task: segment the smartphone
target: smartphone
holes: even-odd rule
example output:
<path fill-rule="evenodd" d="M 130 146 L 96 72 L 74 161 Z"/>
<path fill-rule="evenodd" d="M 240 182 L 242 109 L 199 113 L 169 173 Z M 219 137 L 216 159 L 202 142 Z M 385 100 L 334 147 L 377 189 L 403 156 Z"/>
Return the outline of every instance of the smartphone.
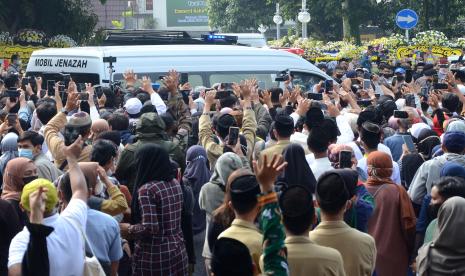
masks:
<path fill-rule="evenodd" d="M 68 146 L 72 144 L 76 141 L 80 134 L 79 128 L 70 126 L 65 126 L 64 131 L 63 133 L 65 146 Z"/>
<path fill-rule="evenodd" d="M 182 96 L 182 97 L 185 104 L 188 105 L 189 103 L 189 98 L 190 90 L 182 90 L 180 91 Z"/>
<path fill-rule="evenodd" d="M 333 80 L 325 80 L 324 83 L 324 92 L 327 93 L 331 93 L 333 90 Z"/>
<path fill-rule="evenodd" d="M 392 86 L 396 85 L 397 81 L 397 76 L 394 76 L 392 80 L 391 86 L 392 84 Z"/>
<path fill-rule="evenodd" d="M 352 152 L 350 151 L 341 150 L 339 154 L 339 168 L 351 168 L 352 166 Z"/>
<path fill-rule="evenodd" d="M 55 80 L 47 80 L 47 95 L 52 96 L 54 95 Z"/>
<path fill-rule="evenodd" d="M 262 90 L 265 90 L 266 88 L 266 83 L 263 81 L 258 81 L 258 88 Z"/>
<path fill-rule="evenodd" d="M 320 93 L 307 93 L 307 98 L 313 100 L 318 101 L 322 101 L 323 99 L 323 95 Z"/>
<path fill-rule="evenodd" d="M 235 146 L 237 144 L 239 137 L 239 128 L 237 127 L 230 127 L 229 130 L 228 141 L 228 145 L 233 146 Z"/>
<path fill-rule="evenodd" d="M 230 90 L 227 90 L 223 91 L 217 91 L 216 96 L 215 98 L 217 99 L 221 99 L 231 96 L 233 93 L 234 92 Z"/>
<path fill-rule="evenodd" d="M 84 83 L 77 83 L 77 86 L 78 92 L 84 92 L 86 91 L 86 87 Z"/>
<path fill-rule="evenodd" d="M 369 79 L 364 79 L 363 84 L 363 89 L 366 90 L 370 89 L 371 87 L 371 80 Z"/>
<path fill-rule="evenodd" d="M 86 92 L 79 92 L 79 100 L 84 101 L 88 101 L 89 97 L 89 94 Z"/>
<path fill-rule="evenodd" d="M 375 94 L 375 98 L 378 99 L 380 98 L 381 94 Z"/>
<path fill-rule="evenodd" d="M 406 119 L 410 117 L 409 116 L 408 112 L 404 111 L 396 110 L 394 110 L 394 118 L 402 119 Z"/>
<path fill-rule="evenodd" d="M 417 151 L 417 150 L 414 143 L 413 142 L 412 137 L 409 135 L 403 135 L 402 137 L 409 151 L 409 152 L 414 153 L 418 152 Z"/>
<path fill-rule="evenodd" d="M 59 85 L 58 88 L 60 93 L 64 93 L 65 91 L 65 85 Z"/>
<path fill-rule="evenodd" d="M 433 84 L 437 84 L 439 81 L 439 79 L 438 74 L 434 74 L 433 77 Z"/>
<path fill-rule="evenodd" d="M 8 113 L 7 118 L 8 126 L 14 126 L 16 125 L 17 115 L 16 113 Z"/>
<path fill-rule="evenodd" d="M 372 105 L 372 104 L 371 100 L 357 100 L 357 103 L 360 107 L 365 108 L 371 105 Z"/>
<path fill-rule="evenodd" d="M 445 83 L 433 83 L 433 89 L 438 90 L 443 90 L 448 89 L 448 85 Z"/>
<path fill-rule="evenodd" d="M 97 85 L 93 86 L 93 87 L 95 91 L 95 92 L 94 96 L 98 98 L 102 97 L 103 93 L 103 89 L 101 85 Z"/>
<path fill-rule="evenodd" d="M 188 73 L 181 73 L 180 76 L 180 85 L 183 85 L 188 82 Z"/>
<path fill-rule="evenodd" d="M 29 83 L 29 77 L 25 77 L 23 78 L 22 78 L 21 82 L 21 86 L 25 86 L 24 87 L 28 85 Z"/>
<path fill-rule="evenodd" d="M 413 73 L 411 69 L 407 69 L 406 72 L 405 80 L 408 84 L 409 83 L 412 81 L 413 77 Z"/>
<path fill-rule="evenodd" d="M 421 90 L 420 97 L 421 95 L 424 99 L 424 101 L 428 101 L 429 92 L 429 88 L 427 87 L 422 87 Z"/>

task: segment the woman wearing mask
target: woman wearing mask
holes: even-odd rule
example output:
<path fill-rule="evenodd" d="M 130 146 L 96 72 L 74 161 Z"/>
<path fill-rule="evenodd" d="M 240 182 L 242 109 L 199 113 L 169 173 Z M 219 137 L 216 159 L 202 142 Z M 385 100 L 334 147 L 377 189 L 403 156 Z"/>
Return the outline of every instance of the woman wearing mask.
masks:
<path fill-rule="evenodd" d="M 14 207 L 17 213 L 20 218 L 21 228 L 23 227 L 28 220 L 27 214 L 21 210 L 19 204 L 22 191 L 24 186 L 30 182 L 38 178 L 37 168 L 31 159 L 23 158 L 23 157 L 19 157 L 9 161 L 4 171 L 3 178 L 3 184 L 4 182 L 1 198 L 10 202 Z"/>
<path fill-rule="evenodd" d="M 393 169 L 392 160 L 388 154 L 380 151 L 376 151 L 369 154 L 367 159 L 368 171 L 368 179 L 365 185 L 369 193 L 372 194 L 375 200 L 375 210 L 368 222 L 368 233 L 375 239 L 377 248 L 376 267 L 376 272 L 378 276 L 401 275 L 405 275 L 409 264 L 409 257 L 414 244 L 415 232 L 415 214 L 409 197 L 404 188 L 394 183 L 390 178 Z"/>
<path fill-rule="evenodd" d="M 465 228 L 465 218 L 463 215 L 465 212 L 465 199 L 460 197 L 451 197 L 439 208 L 438 222 L 435 236 L 431 242 L 424 245 L 420 250 L 417 258 L 418 270 L 418 275 L 422 276 L 431 275 L 465 275 L 465 236 L 459 231 Z"/>
<path fill-rule="evenodd" d="M 214 171 L 209 182 L 204 185 L 200 191 L 199 202 L 200 208 L 206 212 L 206 227 L 208 229 L 213 211 L 219 207 L 223 202 L 226 188 L 226 184 L 230 175 L 239 168 L 248 167 L 248 164 L 244 164 L 240 157 L 234 153 L 228 152 L 220 156 L 215 165 Z M 209 270 L 211 257 L 211 253 L 208 246 L 208 233 L 207 231 L 202 254 L 205 259 L 206 264 L 207 274 L 210 275 Z"/>
<path fill-rule="evenodd" d="M 183 180 L 184 184 L 191 187 L 194 197 L 195 204 L 194 205 L 192 224 L 194 236 L 195 235 L 202 232 L 205 230 L 206 224 L 205 211 L 200 209 L 199 203 L 199 199 L 200 191 L 203 185 L 208 182 L 211 176 L 208 166 L 208 161 L 206 152 L 204 148 L 200 146 L 196 145 L 189 148 L 186 155 L 186 169 L 184 173 Z"/>
<path fill-rule="evenodd" d="M 2 155 L 0 157 L 0 172 L 2 176 L 4 172 L 6 165 L 10 160 L 19 156 L 17 143 L 18 135 L 14 133 L 10 132 L 4 136 L 1 142 L 1 151 Z M 2 181 L 1 177 L 0 181 Z M 0 187 L 2 186 L 1 184 Z"/>
<path fill-rule="evenodd" d="M 175 179 L 168 152 L 155 144 L 146 144 L 139 149 L 136 154 L 137 166 L 135 187 L 133 195 L 132 208 L 132 224 L 120 224 L 122 234 L 135 241 L 135 245 L 133 257 L 133 275 L 187 275 L 188 260 L 181 228 L 181 215 L 183 204 L 183 192 L 181 186 Z"/>

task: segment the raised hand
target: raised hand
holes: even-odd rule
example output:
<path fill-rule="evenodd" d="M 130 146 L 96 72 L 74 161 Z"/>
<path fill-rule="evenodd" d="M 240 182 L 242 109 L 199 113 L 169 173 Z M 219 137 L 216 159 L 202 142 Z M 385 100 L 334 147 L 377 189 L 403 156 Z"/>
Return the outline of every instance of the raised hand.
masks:
<path fill-rule="evenodd" d="M 274 154 L 271 160 L 269 161 L 266 155 L 263 156 L 263 160 L 258 165 L 257 161 L 253 161 L 253 165 L 256 176 L 261 188 L 262 192 L 269 192 L 273 191 L 273 186 L 276 179 L 282 172 L 288 163 L 284 161 L 283 155 Z"/>
<path fill-rule="evenodd" d="M 123 78 L 125 79 L 127 86 L 134 86 L 137 81 L 137 74 L 135 74 L 133 70 L 129 69 L 124 72 L 126 73 L 123 73 Z"/>

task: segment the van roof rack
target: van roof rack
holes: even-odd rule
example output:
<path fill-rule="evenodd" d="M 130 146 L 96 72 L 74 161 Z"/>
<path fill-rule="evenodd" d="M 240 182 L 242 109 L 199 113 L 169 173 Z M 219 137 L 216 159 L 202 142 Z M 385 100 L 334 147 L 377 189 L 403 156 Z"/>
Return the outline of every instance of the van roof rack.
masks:
<path fill-rule="evenodd" d="M 105 38 L 102 44 L 104 46 L 131 45 L 163 45 L 186 44 L 212 44 L 233 45 L 237 44 L 237 37 L 225 39 L 224 37 L 221 39 L 205 39 L 203 35 L 201 39 L 197 38 L 192 38 L 187 32 L 183 31 L 135 30 L 105 30 Z"/>

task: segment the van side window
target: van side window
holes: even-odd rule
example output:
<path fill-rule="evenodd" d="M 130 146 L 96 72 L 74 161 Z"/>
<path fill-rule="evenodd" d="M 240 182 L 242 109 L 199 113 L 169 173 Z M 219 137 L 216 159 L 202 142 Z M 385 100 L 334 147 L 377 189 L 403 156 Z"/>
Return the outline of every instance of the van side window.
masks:
<path fill-rule="evenodd" d="M 264 82 L 266 88 L 270 88 L 277 85 L 276 81 L 275 83 L 276 72 L 216 72 L 209 75 L 210 87 L 217 83 L 228 83 L 230 82 L 239 83 L 244 80 L 253 78 L 260 82 Z"/>
<path fill-rule="evenodd" d="M 189 73 L 189 82 L 191 85 L 193 89 L 197 86 L 205 86 L 204 82 L 200 73 Z M 161 82 L 158 77 L 167 75 L 167 73 L 165 72 L 159 72 L 141 73 L 137 72 L 138 78 L 142 78 L 142 76 L 149 76 L 153 84 L 154 83 L 158 82 L 161 83 Z M 123 78 L 123 74 L 121 73 L 116 73 L 112 76 L 115 81 L 124 79 Z"/>
<path fill-rule="evenodd" d="M 296 85 L 301 85 L 305 87 L 307 92 L 308 91 L 312 91 L 314 85 L 318 84 L 320 81 L 324 80 L 324 78 L 320 76 L 310 73 L 306 72 L 292 71 L 293 79 L 293 84 Z"/>

